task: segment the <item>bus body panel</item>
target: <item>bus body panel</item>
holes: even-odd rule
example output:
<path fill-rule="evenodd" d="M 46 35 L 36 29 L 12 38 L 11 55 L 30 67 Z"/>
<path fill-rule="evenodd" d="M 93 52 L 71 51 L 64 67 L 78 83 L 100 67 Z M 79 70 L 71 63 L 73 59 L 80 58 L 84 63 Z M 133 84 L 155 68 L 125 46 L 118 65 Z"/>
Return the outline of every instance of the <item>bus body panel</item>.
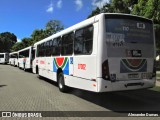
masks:
<path fill-rule="evenodd" d="M 49 37 L 45 39 L 34 44 L 37 54 L 37 46 L 50 40 L 52 40 L 58 37 L 61 37 L 66 34 L 72 32 L 76 33 L 77 29 L 81 29 L 88 25 L 93 25 L 94 29 L 92 53 L 87 55 L 80 55 L 73 54 L 66 56 L 61 55 L 57 56 L 50 56 L 36 57 L 33 63 L 33 72 L 36 73 L 38 67 L 39 75 L 50 79 L 57 82 L 57 74 L 59 69 L 63 71 L 65 81 L 65 85 L 75 88 L 77 88 L 97 92 L 117 91 L 126 90 L 130 90 L 146 88 L 153 87 L 155 84 L 155 77 L 153 71 L 154 67 L 155 46 L 155 42 L 154 35 L 151 31 L 153 24 L 151 23 L 148 24 L 145 22 L 150 20 L 139 17 L 130 15 L 120 14 L 100 14 L 65 30 Z M 131 29 L 131 33 L 127 33 L 128 25 Z M 140 33 L 134 33 L 138 27 Z M 137 39 L 140 38 L 144 38 L 148 39 L 143 43 L 143 39 Z M 151 33 L 151 36 L 143 33 L 147 33 Z M 128 37 L 130 35 L 133 37 Z"/>
<path fill-rule="evenodd" d="M 102 92 L 117 91 L 132 90 L 141 89 L 150 88 L 155 86 L 155 78 L 153 78 L 150 80 L 146 79 L 137 81 L 133 80 L 127 81 L 119 81 L 113 82 L 105 80 L 102 78 L 98 78 L 98 81 L 100 81 L 98 85 L 98 91 L 96 92 Z M 143 83 L 143 87 L 142 85 Z"/>
<path fill-rule="evenodd" d="M 23 68 L 23 70 L 25 66 L 25 69 L 31 69 L 32 67 L 32 54 L 31 56 L 32 52 L 32 47 L 31 46 L 26 48 L 25 48 L 19 51 L 18 50 L 19 55 L 18 62 L 18 66 L 19 68 Z"/>
<path fill-rule="evenodd" d="M 103 55 L 102 56 L 101 67 L 104 67 L 104 62 L 105 64 L 106 72 L 106 76 L 102 76 L 101 82 L 99 84 L 99 88 L 103 87 L 97 91 L 102 91 L 104 92 L 109 90 L 104 88 L 109 86 L 107 84 L 111 85 L 111 91 L 129 90 L 146 88 L 153 87 L 155 83 L 155 79 L 153 71 L 154 67 L 154 59 L 155 49 L 154 36 L 152 32 L 153 30 L 153 24 L 148 20 L 147 22 L 146 18 L 143 22 L 143 18 L 139 19 L 135 18 L 131 19 L 130 20 L 131 16 L 123 16 L 119 15 L 122 16 L 117 18 L 115 16 L 104 18 L 103 22 L 101 24 L 101 28 L 103 24 L 105 27 L 99 30 L 104 34 L 102 34 L 103 38 L 98 38 L 104 42 L 100 42 L 99 49 L 99 53 Z M 103 70 L 101 70 L 101 75 L 103 74 Z M 103 77 L 107 77 L 104 80 Z M 131 36 L 136 36 L 134 37 L 129 37 Z M 138 25 L 141 24 L 141 26 Z"/>
<path fill-rule="evenodd" d="M 84 78 L 90 80 L 96 79 L 96 56 L 91 55 L 87 56 L 83 56 L 84 55 L 80 56 L 74 56 L 73 61 L 74 61 L 73 65 L 74 63 L 74 72 L 73 76 L 78 77 Z"/>
<path fill-rule="evenodd" d="M 96 69 L 94 68 L 93 64 L 95 64 L 95 57 L 91 58 L 89 56 L 89 59 L 91 60 L 86 60 L 91 62 L 89 63 L 85 62 L 84 58 L 83 60 L 85 64 L 86 63 L 88 66 L 89 68 L 90 66 L 93 70 L 92 69 L 88 75 L 87 73 L 84 77 L 84 73 L 83 75 L 80 74 L 82 74 L 81 70 L 78 69 L 78 62 L 82 60 L 80 57 L 74 58 L 72 62 L 72 59 L 72 57 L 64 56 L 66 57 L 53 57 L 47 58 L 49 57 L 43 58 L 44 57 L 39 58 L 39 62 L 38 60 L 39 66 L 39 75 L 45 77 L 54 81 L 57 81 L 57 74 L 56 72 L 58 68 L 57 67 L 55 62 L 59 62 L 54 60 L 56 59 L 59 60 L 59 59 L 63 59 L 67 58 L 68 62 L 62 69 L 64 74 L 65 82 L 66 85 L 71 87 L 78 88 L 91 91 L 97 92 L 97 82 L 95 81 L 91 81 L 91 79 L 96 78 L 96 75 L 94 74 Z M 72 69 L 70 68 L 77 69 L 77 71 L 73 70 L 75 71 L 74 74 Z M 76 66 L 75 68 L 71 67 L 74 65 L 72 63 Z M 75 60 L 76 62 L 77 60 L 77 65 L 75 65 L 76 64 Z M 81 72 L 78 74 L 76 73 Z M 87 57 L 85 58 L 87 59 Z M 87 69 L 87 67 L 85 68 Z M 89 79 L 86 79 L 87 78 Z"/>
<path fill-rule="evenodd" d="M 9 62 L 9 53 L 0 53 L 0 63 L 5 64 Z"/>
<path fill-rule="evenodd" d="M 10 52 L 9 64 L 12 65 L 17 66 L 18 64 L 18 52 L 12 52 L 11 54 Z"/>
<path fill-rule="evenodd" d="M 36 57 L 37 52 L 36 54 L 37 51 L 36 50 L 37 46 L 34 46 L 34 51 L 35 49 L 34 55 L 34 59 L 32 61 L 32 72 L 36 74 L 36 66 L 38 66 L 38 59 Z"/>
<path fill-rule="evenodd" d="M 98 89 L 98 85 L 96 81 L 86 80 L 88 79 L 77 77 L 66 75 L 64 75 L 65 79 L 65 84 L 68 86 L 75 88 L 86 90 L 90 91 L 97 92 Z"/>

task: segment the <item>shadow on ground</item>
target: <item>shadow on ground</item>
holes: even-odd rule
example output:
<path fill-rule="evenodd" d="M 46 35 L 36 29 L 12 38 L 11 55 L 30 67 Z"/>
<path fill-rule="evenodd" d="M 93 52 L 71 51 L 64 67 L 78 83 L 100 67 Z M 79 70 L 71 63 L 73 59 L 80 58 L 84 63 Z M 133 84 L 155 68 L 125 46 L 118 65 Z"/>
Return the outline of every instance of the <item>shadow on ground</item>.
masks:
<path fill-rule="evenodd" d="M 101 93 L 95 93 L 93 92 L 76 89 L 72 89 L 72 91 L 67 94 L 70 94 L 75 95 L 75 96 L 80 98 L 78 99 L 83 99 L 90 102 L 102 107 L 108 109 L 112 111 L 124 112 L 135 111 L 160 111 L 160 92 L 155 91 L 150 89 L 137 90 L 131 91 L 111 92 Z M 55 86 L 57 86 L 57 83 L 55 82 L 42 77 L 39 78 L 42 80 L 44 80 Z M 58 87 L 57 88 L 58 90 Z"/>
<path fill-rule="evenodd" d="M 4 87 L 8 85 L 6 85 L 0 85 L 0 87 Z"/>

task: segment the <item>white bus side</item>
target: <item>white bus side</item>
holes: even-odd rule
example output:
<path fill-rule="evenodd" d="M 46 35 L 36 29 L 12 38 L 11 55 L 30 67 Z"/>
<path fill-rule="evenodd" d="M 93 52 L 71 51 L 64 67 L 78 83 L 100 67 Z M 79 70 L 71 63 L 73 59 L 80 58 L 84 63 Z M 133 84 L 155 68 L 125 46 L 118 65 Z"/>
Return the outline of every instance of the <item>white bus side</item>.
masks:
<path fill-rule="evenodd" d="M 18 51 L 18 67 L 23 69 L 24 70 L 28 69 L 32 69 L 32 46 L 30 46 L 28 47 Z"/>
<path fill-rule="evenodd" d="M 9 54 L 10 58 L 9 56 L 9 64 L 15 66 L 19 65 L 18 64 L 18 52 L 13 52 Z"/>
<path fill-rule="evenodd" d="M 0 63 L 5 64 L 7 64 L 9 61 L 9 53 L 0 53 Z"/>
<path fill-rule="evenodd" d="M 97 92 L 128 90 L 139 89 L 153 87 L 155 83 L 155 71 L 153 71 L 154 67 L 155 47 L 155 43 L 153 31 L 153 24 L 150 20 L 136 16 L 134 16 L 123 14 L 100 14 L 75 25 L 69 28 L 51 36 L 34 44 L 36 51 L 36 56 L 34 62 L 34 72 L 42 76 L 58 82 L 59 89 L 63 92 L 67 89 L 67 86 L 75 88 Z M 151 48 L 150 52 L 146 52 L 148 48 Z M 148 33 L 147 35 L 144 33 Z"/>

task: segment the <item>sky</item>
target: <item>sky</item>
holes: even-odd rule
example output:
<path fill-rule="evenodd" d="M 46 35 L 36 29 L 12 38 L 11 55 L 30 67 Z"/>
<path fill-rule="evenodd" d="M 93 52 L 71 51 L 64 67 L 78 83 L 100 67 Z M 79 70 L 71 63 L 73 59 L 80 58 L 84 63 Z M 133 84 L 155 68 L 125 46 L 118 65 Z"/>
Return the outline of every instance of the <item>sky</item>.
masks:
<path fill-rule="evenodd" d="M 18 41 L 26 37 L 30 37 L 30 36 L 35 29 L 45 29 L 45 27 L 46 23 L 50 20 L 60 20 L 64 27 L 65 28 L 67 28 L 82 21 L 86 19 L 91 12 L 97 7 L 101 8 L 104 4 L 108 2 L 108 0 L 0 0 L 0 33 L 5 32 L 10 32 L 16 35 Z"/>

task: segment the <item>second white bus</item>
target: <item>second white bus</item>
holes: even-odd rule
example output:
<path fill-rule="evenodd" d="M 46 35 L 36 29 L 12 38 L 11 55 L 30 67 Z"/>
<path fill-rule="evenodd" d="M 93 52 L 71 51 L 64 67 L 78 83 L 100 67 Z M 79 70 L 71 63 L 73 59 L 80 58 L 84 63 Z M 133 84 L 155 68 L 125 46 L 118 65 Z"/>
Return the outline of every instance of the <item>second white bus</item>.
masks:
<path fill-rule="evenodd" d="M 9 54 L 9 64 L 15 66 L 19 65 L 18 64 L 18 52 L 13 52 Z"/>
<path fill-rule="evenodd" d="M 32 69 L 32 61 L 34 56 L 33 55 L 33 47 L 31 46 L 28 47 L 18 51 L 18 67 L 23 69 L 25 71 L 27 69 Z"/>

